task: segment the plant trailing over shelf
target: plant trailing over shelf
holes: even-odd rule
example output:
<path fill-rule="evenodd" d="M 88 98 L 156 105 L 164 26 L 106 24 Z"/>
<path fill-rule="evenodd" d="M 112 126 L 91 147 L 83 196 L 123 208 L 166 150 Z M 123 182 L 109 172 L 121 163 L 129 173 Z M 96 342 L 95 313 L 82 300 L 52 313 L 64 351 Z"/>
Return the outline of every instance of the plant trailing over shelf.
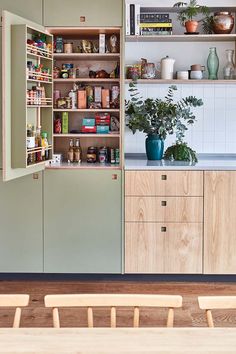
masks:
<path fill-rule="evenodd" d="M 137 130 L 147 134 L 146 145 L 146 150 L 148 159 L 153 160 L 161 159 L 163 155 L 164 141 L 168 134 L 176 134 L 177 142 L 182 142 L 188 124 L 193 124 L 195 120 L 195 115 L 192 113 L 191 108 L 203 105 L 202 100 L 192 96 L 185 97 L 178 101 L 174 101 L 174 93 L 177 89 L 177 87 L 173 85 L 169 87 L 168 92 L 164 99 L 157 98 L 155 99 L 151 98 L 143 99 L 138 90 L 135 82 L 130 82 L 129 89 L 131 99 L 126 102 L 126 110 L 125 110 L 127 121 L 127 125 L 132 131 L 134 135 Z"/>
<path fill-rule="evenodd" d="M 209 9 L 207 6 L 203 6 L 199 5 L 198 4 L 196 0 L 190 0 L 189 3 L 183 2 L 178 2 L 173 5 L 173 7 L 179 8 L 184 7 L 183 9 L 179 11 L 178 16 L 178 20 L 180 21 L 181 25 L 186 27 L 187 34 L 188 33 L 195 33 L 197 29 L 198 25 L 198 23 L 202 20 L 196 20 L 197 15 L 202 14 L 206 16 L 209 14 Z"/>

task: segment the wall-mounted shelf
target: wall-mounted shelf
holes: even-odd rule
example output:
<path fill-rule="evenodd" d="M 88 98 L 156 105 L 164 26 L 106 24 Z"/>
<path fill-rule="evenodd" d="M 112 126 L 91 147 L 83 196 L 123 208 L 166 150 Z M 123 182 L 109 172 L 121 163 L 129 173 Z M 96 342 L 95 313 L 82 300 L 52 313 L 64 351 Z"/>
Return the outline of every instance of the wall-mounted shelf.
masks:
<path fill-rule="evenodd" d="M 101 112 L 106 113 L 118 113 L 121 111 L 118 109 L 55 109 L 52 111 L 57 112 L 82 112 L 80 113 L 86 112 L 97 113 Z"/>
<path fill-rule="evenodd" d="M 53 137 L 56 138 L 119 138 L 120 136 L 120 134 L 115 134 L 111 133 L 105 134 L 93 134 L 95 133 L 90 134 L 86 134 L 82 133 L 74 134 L 69 133 L 67 134 L 54 134 Z"/>
<path fill-rule="evenodd" d="M 198 80 L 190 79 L 192 80 L 179 80 L 175 79 L 171 80 L 155 79 L 140 79 L 136 81 L 138 85 L 139 84 L 183 84 L 187 84 L 191 85 L 198 84 L 236 84 L 236 79 L 234 80 L 210 80 L 206 79 Z M 130 79 L 126 79 L 124 83 L 128 84 L 133 81 Z"/>
<path fill-rule="evenodd" d="M 228 42 L 235 41 L 236 39 L 236 34 L 214 34 L 210 35 L 201 34 L 197 35 L 162 35 L 164 36 L 158 35 L 152 35 L 146 36 L 148 35 L 138 36 L 126 36 L 125 38 L 126 42 L 219 42 Z"/>
<path fill-rule="evenodd" d="M 121 59 L 120 58 L 120 53 L 104 53 L 106 54 L 98 53 L 54 53 L 53 56 L 54 59 L 59 60 L 69 59 L 74 60 L 113 60 L 113 61 Z"/>
<path fill-rule="evenodd" d="M 57 79 L 54 79 L 53 82 L 56 83 L 61 83 L 65 84 L 66 83 L 83 82 L 101 83 L 115 83 L 113 82 L 119 83 L 120 81 L 120 79 L 118 78 L 103 78 L 105 79 L 97 78 L 78 78 L 72 79 L 70 78 L 66 79 L 61 78 Z"/>

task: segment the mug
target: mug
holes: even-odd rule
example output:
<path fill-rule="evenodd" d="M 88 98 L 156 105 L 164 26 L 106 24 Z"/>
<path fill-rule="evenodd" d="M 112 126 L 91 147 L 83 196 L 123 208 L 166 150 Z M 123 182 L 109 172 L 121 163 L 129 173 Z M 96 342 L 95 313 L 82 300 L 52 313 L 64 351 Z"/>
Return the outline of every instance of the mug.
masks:
<path fill-rule="evenodd" d="M 203 74 L 201 70 L 197 70 L 199 71 L 191 71 L 190 74 L 190 79 L 194 79 L 201 80 L 203 78 Z"/>

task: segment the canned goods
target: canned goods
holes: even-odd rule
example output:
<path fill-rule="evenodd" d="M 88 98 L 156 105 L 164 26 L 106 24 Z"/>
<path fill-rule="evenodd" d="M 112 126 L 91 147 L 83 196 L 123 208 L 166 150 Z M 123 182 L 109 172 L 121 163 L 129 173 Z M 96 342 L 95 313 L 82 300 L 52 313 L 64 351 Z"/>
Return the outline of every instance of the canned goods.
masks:
<path fill-rule="evenodd" d="M 63 64 L 62 65 L 62 69 L 68 70 L 73 68 L 74 67 L 73 63 L 65 63 Z"/>
<path fill-rule="evenodd" d="M 97 149 L 98 148 L 94 147 L 90 146 L 92 147 L 88 147 L 87 154 L 87 162 L 90 163 L 96 163 L 97 161 Z"/>
<path fill-rule="evenodd" d="M 99 150 L 99 156 L 98 156 L 100 164 L 101 163 L 106 163 L 107 161 L 107 148 L 104 146 L 103 148 L 102 146 Z"/>
<path fill-rule="evenodd" d="M 110 162 L 111 164 L 115 164 L 115 149 L 114 148 L 110 148 Z"/>

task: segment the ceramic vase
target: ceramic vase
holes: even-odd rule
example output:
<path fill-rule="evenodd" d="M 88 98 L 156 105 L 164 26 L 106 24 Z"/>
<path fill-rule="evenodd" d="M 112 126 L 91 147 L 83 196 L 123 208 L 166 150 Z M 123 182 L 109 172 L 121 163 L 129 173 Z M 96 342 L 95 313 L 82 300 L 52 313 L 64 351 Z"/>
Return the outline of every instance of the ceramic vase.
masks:
<path fill-rule="evenodd" d="M 147 159 L 150 160 L 160 160 L 163 158 L 164 146 L 164 140 L 159 138 L 159 136 L 157 135 L 148 135 L 145 142 L 146 146 L 146 151 Z"/>

